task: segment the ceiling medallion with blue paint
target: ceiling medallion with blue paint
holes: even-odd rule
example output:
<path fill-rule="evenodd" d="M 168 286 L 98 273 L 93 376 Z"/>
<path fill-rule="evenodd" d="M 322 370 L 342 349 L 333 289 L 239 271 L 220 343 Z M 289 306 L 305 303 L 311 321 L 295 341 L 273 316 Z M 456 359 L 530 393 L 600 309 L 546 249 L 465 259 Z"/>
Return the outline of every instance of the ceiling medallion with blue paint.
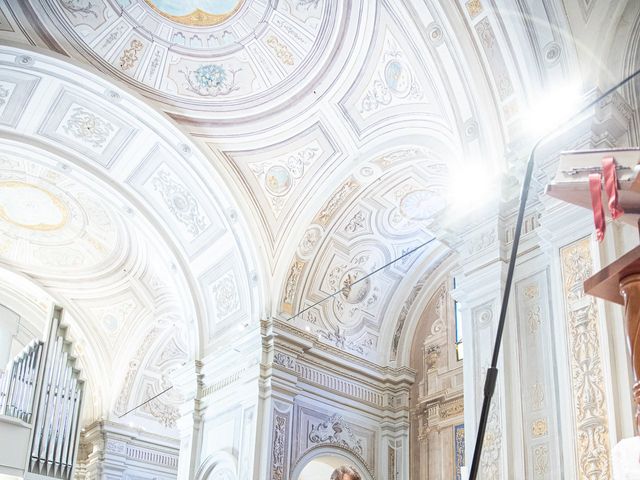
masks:
<path fill-rule="evenodd" d="M 265 177 L 265 183 L 267 188 L 272 195 L 280 196 L 286 194 L 292 186 L 291 176 L 288 169 L 286 167 L 279 165 L 274 165 L 267 170 Z"/>
<path fill-rule="evenodd" d="M 155 11 L 162 16 L 182 25 L 202 27 L 219 25 L 229 19 L 237 12 L 244 2 L 243 0 L 150 0 L 144 0 Z"/>

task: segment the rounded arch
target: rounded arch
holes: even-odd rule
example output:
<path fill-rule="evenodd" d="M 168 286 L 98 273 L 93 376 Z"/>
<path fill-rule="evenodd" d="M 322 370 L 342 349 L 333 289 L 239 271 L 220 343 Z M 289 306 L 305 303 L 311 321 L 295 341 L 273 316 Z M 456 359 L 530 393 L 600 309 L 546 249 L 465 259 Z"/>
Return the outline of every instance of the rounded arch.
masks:
<path fill-rule="evenodd" d="M 137 227 L 146 228 L 149 233 L 145 236 L 160 245 L 164 253 L 151 255 L 164 260 L 173 278 L 179 280 L 176 290 L 182 298 L 179 303 L 188 311 L 184 316 L 194 323 L 193 356 L 200 358 L 221 328 L 215 305 L 207 301 L 204 293 L 221 276 L 229 271 L 236 289 L 236 310 L 243 323 L 257 320 L 265 295 L 255 278 L 262 270 L 255 254 L 256 249 L 230 193 L 204 155 L 168 117 L 156 111 L 124 88 L 62 58 L 33 49 L 4 46 L 0 50 L 0 73 L 4 82 L 14 86 L 2 116 L 7 138 L 21 145 L 28 145 L 59 159 L 59 167 L 66 172 L 80 172 L 100 183 L 118 199 L 114 206 Z M 228 256 L 237 260 L 233 266 L 221 265 Z M 93 122 L 90 130 L 82 130 L 83 122 Z M 210 275 L 203 278 L 203 270 Z"/>
<path fill-rule="evenodd" d="M 323 459 L 326 464 L 331 465 L 331 459 L 341 462 L 340 464 L 353 465 L 359 472 L 363 480 L 375 480 L 375 476 L 368 465 L 358 456 L 349 450 L 336 445 L 319 445 L 309 449 L 300 457 L 292 468 L 290 478 L 293 480 L 302 480 L 301 475 L 306 467 L 312 462 L 318 459 Z"/>
<path fill-rule="evenodd" d="M 238 469 L 237 460 L 233 455 L 227 452 L 221 451 L 208 456 L 202 464 L 196 473 L 195 480 L 237 480 L 237 473 Z"/>

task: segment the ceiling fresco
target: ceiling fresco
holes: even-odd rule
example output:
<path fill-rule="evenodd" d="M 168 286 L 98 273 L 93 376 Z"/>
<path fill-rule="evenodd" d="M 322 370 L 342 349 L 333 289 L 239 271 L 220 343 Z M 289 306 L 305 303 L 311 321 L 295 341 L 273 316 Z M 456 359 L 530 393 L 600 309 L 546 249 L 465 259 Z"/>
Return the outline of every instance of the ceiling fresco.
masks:
<path fill-rule="evenodd" d="M 79 310 L 93 318 L 94 335 L 105 336 L 104 354 L 124 340 L 130 324 L 145 322 L 115 368 L 125 378 L 110 406 L 119 412 L 167 384 L 161 369 L 221 349 L 242 325 L 270 318 L 291 319 L 291 324 L 352 355 L 383 363 L 388 352 L 395 358 L 414 312 L 413 305 L 431 291 L 430 275 L 451 258 L 451 250 L 438 240 L 364 282 L 355 281 L 437 235 L 452 174 L 475 162 L 494 175 L 514 167 L 517 149 L 526 143 L 520 117 L 532 92 L 564 78 L 576 55 L 559 31 L 567 28 L 565 14 L 554 7 L 542 10 L 536 0 L 517 2 L 523 18 L 541 17 L 529 23 L 515 23 L 486 1 L 250 0 L 199 1 L 137 0 L 32 0 L 0 3 L 0 37 L 33 50 L 0 52 L 0 128 L 12 134 L 20 130 L 22 142 L 46 145 L 77 172 L 89 172 L 118 190 L 117 202 L 107 202 L 78 178 L 52 163 L 0 160 L 0 261 L 22 271 L 43 271 L 63 280 L 72 271 L 99 273 L 114 266 L 134 265 L 136 274 L 96 299 L 66 291 Z M 144 413 L 166 426 L 171 425 L 174 400 Z M 151 305 L 174 287 L 188 311 L 175 310 L 170 300 L 159 311 Z M 36 48 L 50 48 L 85 65 L 77 68 L 65 59 L 47 60 Z M 186 338 L 171 339 L 162 331 L 175 323 L 187 329 Z M 294 315 L 340 289 L 339 294 L 299 316 Z M 143 245 L 146 238 L 161 245 L 162 255 Z M 160 260 L 162 274 L 150 268 L 151 259 Z M 576 7 L 576 18 L 586 18 L 583 9 Z M 110 80 L 143 96 L 131 95 Z"/>
<path fill-rule="evenodd" d="M 150 392 L 158 393 L 171 384 L 170 373 L 189 360 L 205 354 L 236 331 L 236 326 L 256 322 L 257 276 L 243 234 L 244 227 L 223 186 L 199 158 L 199 152 L 179 130 L 164 117 L 108 82 L 60 59 L 14 47 L 2 46 L 0 50 L 0 171 L 0 268 L 22 275 L 64 307 L 77 355 L 84 359 L 83 370 L 88 382 L 89 407 L 84 411 L 88 421 L 121 413 L 144 400 Z M 136 414 L 160 433 L 174 435 L 179 397 L 172 393 Z M 114 378 L 114 385 L 104 384 L 103 378 Z"/>
<path fill-rule="evenodd" d="M 344 28 L 345 13 L 350 10 L 350 2 L 319 0 L 284 0 L 277 2 L 262 0 L 191 1 L 183 2 L 159 0 L 107 0 L 103 2 L 42 0 L 37 10 L 50 13 L 38 20 L 61 29 L 83 52 L 86 58 L 162 101 L 168 109 L 178 106 L 196 116 L 224 120 L 271 108 L 282 103 L 283 95 L 309 87 L 307 78 L 312 78 L 330 61 L 337 48 L 338 32 Z"/>
<path fill-rule="evenodd" d="M 78 184 L 58 171 L 41 166 L 20 156 L 8 156 L 6 147 L 0 160 L 0 230 L 2 237 L 0 248 L 0 257 L 5 261 L 28 271 L 70 272 L 78 273 L 83 269 L 91 269 L 111 256 L 116 246 L 122 239 L 118 222 L 112 215 L 102 199 L 91 190 Z"/>
<path fill-rule="evenodd" d="M 195 26 L 204 27 L 217 25 L 226 21 L 234 15 L 242 5 L 245 0 L 203 1 L 149 0 L 145 0 L 154 10 L 163 16 L 175 22 L 189 26 Z"/>

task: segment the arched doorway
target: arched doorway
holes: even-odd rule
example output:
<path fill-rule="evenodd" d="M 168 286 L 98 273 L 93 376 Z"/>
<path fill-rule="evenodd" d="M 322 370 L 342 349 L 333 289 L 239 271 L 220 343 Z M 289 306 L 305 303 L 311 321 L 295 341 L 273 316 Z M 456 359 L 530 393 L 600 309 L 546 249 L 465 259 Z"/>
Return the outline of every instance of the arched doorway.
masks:
<path fill-rule="evenodd" d="M 328 480 L 335 468 L 336 468 L 343 464 L 343 459 L 337 456 L 323 455 L 314 458 L 303 468 L 298 478 L 300 480 Z"/>
<path fill-rule="evenodd" d="M 291 480 L 329 480 L 334 469 L 342 465 L 352 465 L 360 474 L 363 480 L 374 480 L 368 466 L 359 458 L 351 452 L 345 449 L 335 446 L 321 446 L 309 450 L 298 460 L 292 471 Z"/>

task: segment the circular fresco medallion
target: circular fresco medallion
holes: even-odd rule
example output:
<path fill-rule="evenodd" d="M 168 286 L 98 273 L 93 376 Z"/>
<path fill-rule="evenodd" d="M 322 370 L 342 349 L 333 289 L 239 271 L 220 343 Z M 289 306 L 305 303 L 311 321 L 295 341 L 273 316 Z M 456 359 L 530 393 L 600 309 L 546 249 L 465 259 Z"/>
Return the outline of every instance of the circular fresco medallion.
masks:
<path fill-rule="evenodd" d="M 63 200 L 49 191 L 37 185 L 17 180 L 5 180 L 0 182 L 0 219 L 14 226 L 37 232 L 57 230 L 64 227 L 69 217 L 69 209 Z"/>
<path fill-rule="evenodd" d="M 219 25 L 230 18 L 237 12 L 244 2 L 244 0 L 187 0 L 183 1 L 169 0 L 145 0 L 146 3 L 155 11 L 164 17 L 182 25 L 203 27 Z"/>
<path fill-rule="evenodd" d="M 272 194 L 277 196 L 281 196 L 287 193 L 290 189 L 292 185 L 291 175 L 286 167 L 279 165 L 274 165 L 268 169 L 265 175 L 265 184 L 268 191 Z"/>
<path fill-rule="evenodd" d="M 406 68 L 400 60 L 392 60 L 387 63 L 384 72 L 384 77 L 387 84 L 390 89 L 399 95 L 403 95 L 408 93 L 412 83 L 411 74 L 408 68 Z"/>
<path fill-rule="evenodd" d="M 369 293 L 371 286 L 369 277 L 361 281 L 357 281 L 368 275 L 365 271 L 359 268 L 353 268 L 344 273 L 340 283 L 341 289 L 341 296 L 347 303 L 354 304 L 360 303 L 366 298 Z"/>
<path fill-rule="evenodd" d="M 101 205 L 95 194 L 82 187 L 69 177 L 33 162 L 19 161 L 9 158 L 0 158 L 0 195 L 0 254 L 3 260 L 29 271 L 50 272 L 72 269 L 77 272 L 79 267 L 92 267 L 109 256 L 117 242 L 117 229 L 111 217 Z"/>
<path fill-rule="evenodd" d="M 405 195 L 400 202 L 400 211 L 403 216 L 409 220 L 422 221 L 430 219 L 446 207 L 445 199 L 436 192 L 427 190 L 415 190 Z"/>

